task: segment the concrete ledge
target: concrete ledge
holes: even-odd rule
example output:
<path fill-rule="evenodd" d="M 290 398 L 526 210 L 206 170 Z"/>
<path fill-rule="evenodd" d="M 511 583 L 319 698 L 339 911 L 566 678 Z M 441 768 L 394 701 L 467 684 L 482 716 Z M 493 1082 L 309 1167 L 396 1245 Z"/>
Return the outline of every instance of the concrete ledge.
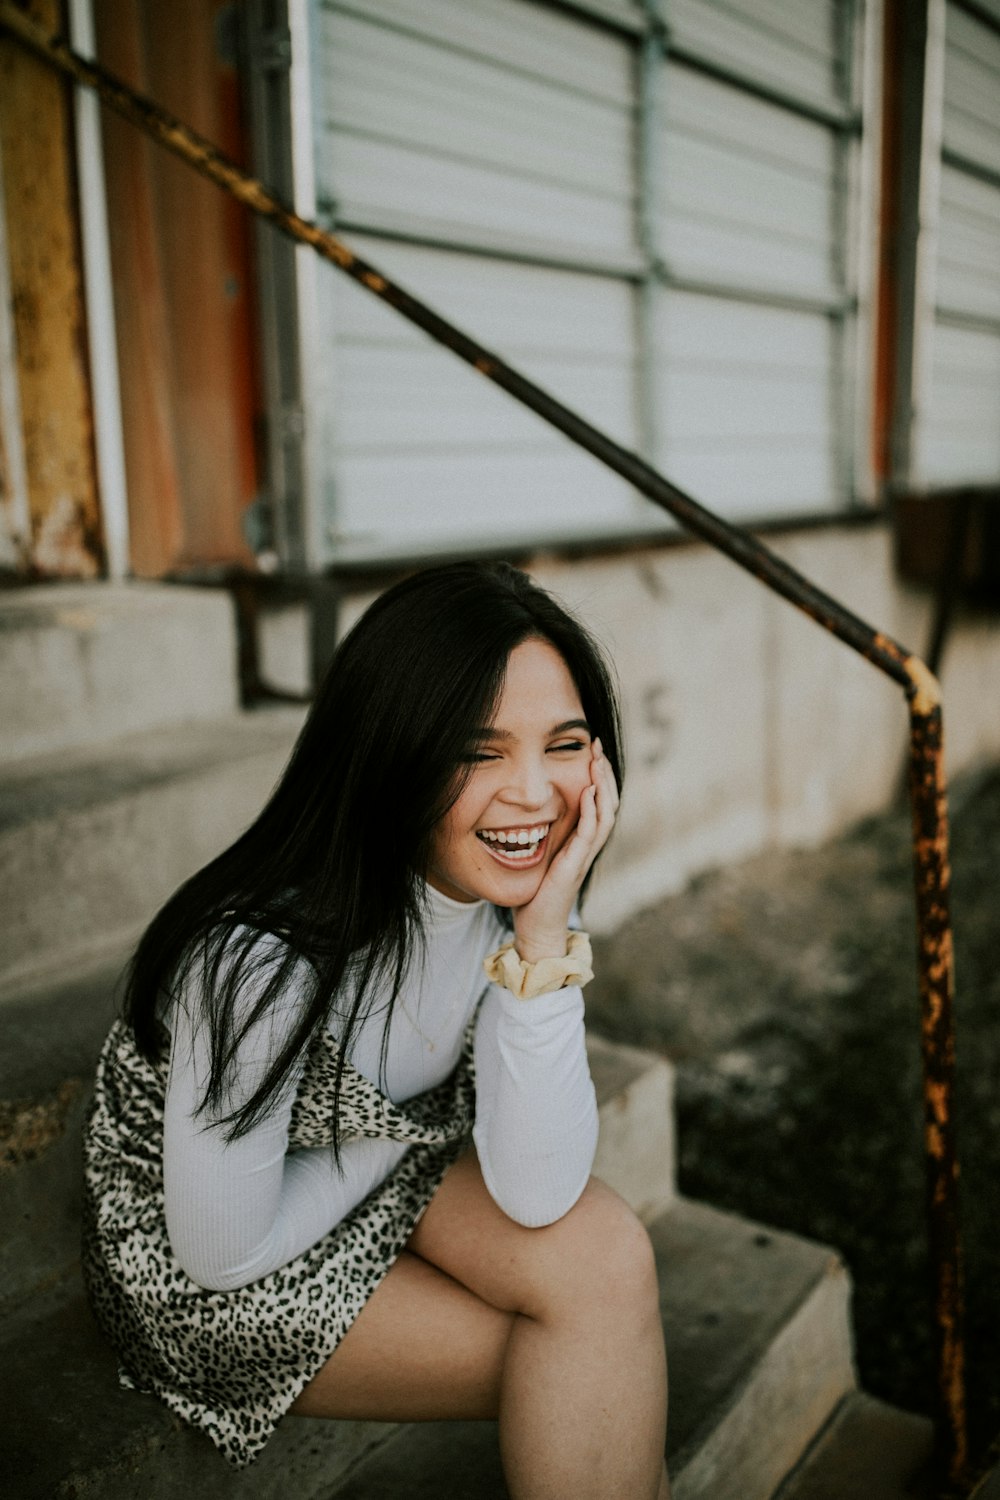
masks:
<path fill-rule="evenodd" d="M 767 1500 L 853 1383 L 847 1322 L 847 1277 L 837 1258 L 824 1248 L 681 1199 L 650 1228 L 658 1263 L 671 1378 L 671 1415 L 668 1434 L 668 1457 L 674 1495 L 682 1500 Z M 435 1500 L 445 1492 L 451 1500 L 504 1500 L 505 1494 L 493 1423 L 439 1423 L 412 1425 L 353 1467 L 331 1494 L 331 1500 Z"/>
<path fill-rule="evenodd" d="M 159 730 L 122 739 L 100 751 L 72 751 L 8 768 L 0 778 L 0 888 L 6 893 L 0 916 L 0 999 L 15 997 L 43 978 L 128 945 L 175 887 L 240 833 L 260 809 L 284 765 L 301 721 L 299 712 L 275 711 Z"/>
<path fill-rule="evenodd" d="M 80 1297 L 61 1308 L 10 1322 L 0 1360 L 0 1407 L 5 1413 L 5 1442 L 0 1457 L 0 1491 L 27 1500 L 74 1496 L 74 1500 L 281 1500 L 400 1500 L 504 1500 L 494 1423 L 376 1424 L 285 1420 L 257 1465 L 240 1475 L 228 1470 L 205 1437 L 179 1425 L 158 1401 L 119 1390 L 112 1357 L 101 1342 Z M 829 1250 L 681 1200 L 651 1230 L 658 1260 L 671 1371 L 671 1420 L 668 1447 L 675 1493 L 689 1500 L 766 1500 L 852 1384 L 846 1325 L 846 1275 Z"/>
<path fill-rule="evenodd" d="M 81 1182 L 81 1132 L 98 1052 L 116 1007 L 116 984 L 126 953 L 121 953 L 112 964 L 68 977 L 50 989 L 0 1007 L 0 1255 L 0 1319 L 22 1299 L 46 1288 L 57 1289 L 78 1267 Z"/>
<path fill-rule="evenodd" d="M 664 1315 L 671 1363 L 672 1409 L 668 1451 L 672 1464 L 674 1500 L 768 1500 L 845 1395 L 855 1387 L 849 1316 L 850 1289 L 847 1274 L 836 1254 L 819 1246 L 698 1205 L 686 1204 L 683 1214 L 667 1215 L 653 1227 L 654 1244 L 664 1264 Z"/>
<path fill-rule="evenodd" d="M 600 1110 L 600 1135 L 592 1174 L 611 1184 L 643 1221 L 649 1223 L 673 1203 L 676 1191 L 673 1067 L 665 1058 L 634 1048 L 609 1042 L 591 1033 L 588 1037 L 588 1055 Z"/>
<path fill-rule="evenodd" d="M 778 1493 L 775 1500 L 843 1500 L 847 1497 L 861 1497 L 865 1500 L 930 1500 L 935 1492 L 928 1469 L 933 1443 L 933 1432 L 931 1420 L 895 1409 L 860 1392 L 848 1397 L 801 1464 Z"/>
<path fill-rule="evenodd" d="M 21 1500 L 215 1500 L 318 1500 L 326 1494 L 327 1476 L 339 1474 L 393 1429 L 370 1423 L 327 1423 L 288 1418 L 253 1468 L 240 1474 L 229 1469 L 206 1437 L 181 1424 L 157 1399 L 120 1390 L 114 1357 L 102 1341 L 80 1292 L 67 1304 L 36 1319 L 22 1319 L 2 1347 L 0 1394 L 4 1412 L 3 1442 L 0 1446 L 0 1493 Z"/>
<path fill-rule="evenodd" d="M 58 1495 L 119 1500 L 240 1500 L 275 1500 L 324 1498 L 338 1478 L 400 1429 L 390 1424 L 286 1421 L 256 1465 L 243 1476 L 230 1472 L 204 1437 L 180 1425 L 158 1401 L 119 1390 L 114 1359 L 101 1340 L 83 1300 L 78 1271 L 79 1129 L 88 1087 L 82 1085 L 73 1094 L 62 1124 L 35 1152 L 0 1176 L 0 1220 L 5 1226 L 0 1266 L 6 1346 L 0 1358 L 0 1407 L 5 1413 L 5 1442 L 0 1454 L 0 1492 L 31 1500 Z M 85 983 L 65 984 L 42 997 L 0 1010 L 0 1072 L 0 1090 L 44 1089 L 43 1105 L 57 1096 L 60 1070 L 90 1071 L 109 1015 L 114 973 L 98 971 Z M 655 1164 L 648 1199 L 673 1190 L 671 1120 L 652 1107 L 670 1094 L 670 1067 L 659 1058 L 593 1038 L 589 1044 L 604 1132 L 609 1117 L 614 1122 L 604 1159 L 605 1179 L 627 1194 L 634 1153 L 646 1153 Z M 16 1061 L 22 1049 L 30 1055 L 48 1032 L 60 1033 L 60 1017 L 68 1025 L 64 1038 L 48 1044 L 48 1063 Z"/>
<path fill-rule="evenodd" d="M 0 599 L 0 761 L 99 742 L 161 725 L 220 716 L 237 709 L 236 634 L 231 600 L 221 591 L 139 582 L 116 584 L 47 585 L 6 591 Z"/>

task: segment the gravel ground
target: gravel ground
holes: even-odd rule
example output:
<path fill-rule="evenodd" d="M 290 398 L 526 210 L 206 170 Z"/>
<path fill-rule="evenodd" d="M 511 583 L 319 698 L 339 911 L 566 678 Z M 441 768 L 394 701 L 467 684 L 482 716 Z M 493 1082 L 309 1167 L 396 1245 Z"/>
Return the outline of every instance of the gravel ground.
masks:
<path fill-rule="evenodd" d="M 842 838 L 811 851 L 772 852 L 701 877 L 684 892 L 637 916 L 613 937 L 595 943 L 597 979 L 587 997 L 592 1021 L 606 1034 L 663 1051 L 676 1062 L 682 1192 L 838 1247 L 854 1276 L 856 1341 L 861 1382 L 869 1392 L 911 1410 L 930 1410 L 932 1377 L 924 1225 L 919 1031 L 908 816 L 904 810 L 867 821 Z M 1000 902 L 1000 766 L 952 786 L 953 907 L 958 993 L 959 1123 L 966 1272 L 969 1409 L 974 1452 L 1000 1433 L 1000 1185 L 997 1178 L 1000 1123 L 1000 966 L 997 962 Z"/>

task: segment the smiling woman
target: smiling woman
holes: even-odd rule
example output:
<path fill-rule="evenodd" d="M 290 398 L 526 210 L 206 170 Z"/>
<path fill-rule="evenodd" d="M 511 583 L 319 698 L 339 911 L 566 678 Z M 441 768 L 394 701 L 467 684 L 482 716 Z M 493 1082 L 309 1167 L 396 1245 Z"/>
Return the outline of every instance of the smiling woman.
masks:
<path fill-rule="evenodd" d="M 616 781 L 598 740 L 593 741 L 575 683 L 561 654 L 546 640 L 529 637 L 510 653 L 493 725 L 476 733 L 477 748 L 467 756 L 471 768 L 459 796 L 434 831 L 428 877 L 431 885 L 458 900 L 485 900 L 514 911 L 519 948 L 526 944 L 536 956 L 546 934 L 531 933 L 539 915 L 532 903 L 558 857 L 567 864 L 567 887 L 574 898 L 585 873 L 610 834 L 618 801 Z M 566 925 L 557 906 L 549 915 L 549 946 L 565 948 Z"/>
<path fill-rule="evenodd" d="M 591 1175 L 598 1117 L 584 1047 L 582 983 L 590 976 L 588 940 L 568 923 L 614 825 L 622 774 L 618 712 L 606 664 L 582 626 L 524 575 L 505 565 L 461 564 L 417 574 L 379 598 L 340 647 L 277 791 L 247 834 L 176 893 L 147 930 L 131 966 L 126 1018 L 114 1024 L 102 1056 L 87 1140 L 86 1269 L 93 1305 L 120 1357 L 122 1383 L 157 1394 L 239 1466 L 252 1462 L 284 1414 L 387 1420 L 496 1417 L 511 1497 L 662 1497 L 666 1376 L 653 1257 L 646 1233 L 624 1203 Z"/>

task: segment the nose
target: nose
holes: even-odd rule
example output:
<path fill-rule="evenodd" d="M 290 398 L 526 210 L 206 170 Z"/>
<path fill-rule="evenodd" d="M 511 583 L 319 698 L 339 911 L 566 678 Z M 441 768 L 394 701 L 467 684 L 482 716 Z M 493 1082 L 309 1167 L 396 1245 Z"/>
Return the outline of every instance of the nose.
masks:
<path fill-rule="evenodd" d="M 527 810 L 539 809 L 549 802 L 552 792 L 552 782 L 548 765 L 543 757 L 531 755 L 520 757 L 512 764 L 510 776 L 501 795 L 503 800 Z"/>

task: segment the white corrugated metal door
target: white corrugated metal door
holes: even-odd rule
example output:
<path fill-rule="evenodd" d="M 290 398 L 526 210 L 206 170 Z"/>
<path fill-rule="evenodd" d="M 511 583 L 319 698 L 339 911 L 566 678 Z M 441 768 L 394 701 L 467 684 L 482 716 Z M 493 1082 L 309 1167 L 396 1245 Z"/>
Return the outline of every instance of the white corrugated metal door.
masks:
<path fill-rule="evenodd" d="M 859 124 L 851 64 L 857 44 L 852 0 L 673 1 L 662 12 L 630 0 L 589 0 L 577 6 L 513 0 L 308 0 L 312 165 L 318 214 L 365 257 L 629 446 L 648 452 L 675 481 L 734 516 L 771 517 L 840 507 L 850 499 L 850 338 L 856 306 L 849 222 Z M 611 474 L 329 267 L 316 274 L 305 334 L 306 408 L 321 525 L 311 527 L 317 562 L 530 543 L 662 527 L 664 519 Z"/>
<path fill-rule="evenodd" d="M 634 446 L 637 441 L 632 286 L 638 253 L 634 237 L 632 63 L 628 37 L 519 0 L 364 0 L 360 5 L 322 5 L 317 22 L 317 179 L 320 204 L 358 251 L 541 383 Z M 332 543 L 341 554 L 502 544 L 513 537 L 635 524 L 636 501 L 627 487 L 345 278 L 329 277 L 323 304 L 324 336 L 336 353 L 326 450 L 333 478 Z"/>
<path fill-rule="evenodd" d="M 848 349 L 855 308 L 854 257 L 848 252 L 850 170 L 859 131 L 851 73 L 854 39 L 853 7 L 825 0 L 789 5 L 777 0 L 743 0 L 722 6 L 699 0 L 670 0 L 670 42 L 663 64 L 659 155 L 662 181 L 654 224 L 666 271 L 655 299 L 655 339 L 663 394 L 656 455 L 674 479 L 732 517 L 765 517 L 837 508 L 849 489 L 853 446 L 847 413 Z"/>

